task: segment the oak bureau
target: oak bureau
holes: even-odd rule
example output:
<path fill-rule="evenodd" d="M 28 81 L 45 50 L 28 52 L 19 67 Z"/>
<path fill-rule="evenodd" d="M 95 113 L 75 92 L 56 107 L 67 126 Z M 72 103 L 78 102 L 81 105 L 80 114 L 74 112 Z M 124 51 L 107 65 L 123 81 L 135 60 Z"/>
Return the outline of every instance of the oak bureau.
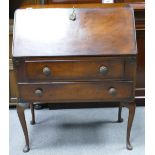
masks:
<path fill-rule="evenodd" d="M 127 130 L 126 145 L 127 149 L 131 150 L 132 148 L 130 141 L 130 133 L 134 116 L 136 105 L 134 101 L 136 69 L 136 60 L 137 52 L 133 9 L 126 5 L 114 5 L 112 6 L 100 4 L 96 5 L 92 4 L 86 5 L 76 5 L 74 10 L 73 5 L 70 4 L 66 5 L 54 5 L 50 8 L 26 9 L 22 9 L 16 10 L 14 23 L 13 44 L 13 61 L 16 72 L 17 81 L 19 92 L 19 102 L 17 105 L 17 111 L 25 137 L 26 145 L 23 151 L 27 152 L 30 150 L 28 134 L 24 111 L 26 107 L 30 106 L 32 114 L 32 119 L 31 124 L 35 124 L 35 119 L 33 103 L 35 102 L 50 103 L 61 103 L 70 102 L 73 104 L 76 102 L 91 102 L 93 105 L 96 102 L 119 102 L 118 122 L 122 122 L 121 114 L 122 106 L 128 107 L 129 111 Z"/>

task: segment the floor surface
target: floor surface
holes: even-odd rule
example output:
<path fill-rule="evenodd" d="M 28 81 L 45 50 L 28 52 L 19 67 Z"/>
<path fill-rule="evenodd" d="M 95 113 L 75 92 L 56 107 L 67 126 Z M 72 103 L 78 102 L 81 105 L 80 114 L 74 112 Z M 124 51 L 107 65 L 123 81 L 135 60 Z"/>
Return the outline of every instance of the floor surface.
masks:
<path fill-rule="evenodd" d="M 36 125 L 30 125 L 31 115 L 29 108 L 25 112 L 28 126 L 31 150 L 26 154 L 22 152 L 23 146 L 25 145 L 23 133 L 18 119 L 17 114 L 15 109 L 10 109 L 10 155 L 74 155 L 144 155 L 145 149 L 145 121 L 145 113 L 143 107 L 137 107 L 135 117 L 131 134 L 131 142 L 134 148 L 132 151 L 128 151 L 125 144 L 126 138 L 126 131 L 128 111 L 126 108 L 123 108 L 122 115 L 124 119 L 124 123 L 116 123 L 118 110 L 117 108 L 104 108 L 84 109 L 50 110 L 46 109 L 42 110 L 36 110 Z"/>

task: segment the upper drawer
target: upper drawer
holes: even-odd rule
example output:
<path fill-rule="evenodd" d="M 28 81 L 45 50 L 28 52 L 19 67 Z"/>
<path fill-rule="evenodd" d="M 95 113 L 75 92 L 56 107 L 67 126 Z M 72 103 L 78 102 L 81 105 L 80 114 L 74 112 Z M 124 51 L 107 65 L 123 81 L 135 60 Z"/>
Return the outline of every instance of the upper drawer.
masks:
<path fill-rule="evenodd" d="M 111 57 L 107 58 L 95 58 L 68 59 L 62 59 L 52 60 L 44 59 L 36 60 L 38 59 L 32 60 L 26 60 L 25 63 L 25 68 L 26 68 L 25 72 L 27 79 L 32 81 L 34 80 L 43 81 L 66 80 L 78 81 L 87 80 L 92 80 L 113 79 L 122 79 L 124 74 L 124 60 L 119 58 L 114 58 Z"/>

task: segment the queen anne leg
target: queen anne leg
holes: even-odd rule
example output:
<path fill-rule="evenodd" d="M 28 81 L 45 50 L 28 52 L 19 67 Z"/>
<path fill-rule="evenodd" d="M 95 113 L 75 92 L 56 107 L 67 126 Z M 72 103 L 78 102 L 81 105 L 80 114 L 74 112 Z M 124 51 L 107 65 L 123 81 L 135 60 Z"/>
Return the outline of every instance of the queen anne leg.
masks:
<path fill-rule="evenodd" d="M 118 117 L 118 122 L 123 122 L 123 118 L 121 117 L 122 109 L 122 105 L 123 107 L 122 103 L 119 104 Z"/>
<path fill-rule="evenodd" d="M 24 133 L 25 139 L 26 144 L 23 150 L 23 152 L 28 152 L 30 149 L 29 144 L 29 140 L 27 128 L 25 117 L 25 115 L 24 110 L 30 105 L 27 103 L 18 103 L 16 109 L 17 107 L 17 112 L 22 128 Z"/>
<path fill-rule="evenodd" d="M 127 131 L 127 135 L 126 139 L 127 137 L 126 142 L 126 146 L 128 150 L 132 150 L 133 148 L 130 142 L 130 135 L 133 121 L 135 113 L 136 106 L 135 102 L 130 103 L 128 105 L 129 113 L 128 120 Z"/>
<path fill-rule="evenodd" d="M 31 125 L 34 125 L 35 123 L 35 119 L 34 106 L 33 101 L 31 104 L 30 102 L 30 107 L 32 116 L 32 120 L 30 122 Z"/>

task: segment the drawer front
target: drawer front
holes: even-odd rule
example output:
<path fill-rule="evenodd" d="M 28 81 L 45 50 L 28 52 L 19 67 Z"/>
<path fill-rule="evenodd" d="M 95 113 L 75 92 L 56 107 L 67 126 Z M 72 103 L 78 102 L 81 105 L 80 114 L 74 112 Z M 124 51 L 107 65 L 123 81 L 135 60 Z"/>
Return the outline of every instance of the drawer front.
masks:
<path fill-rule="evenodd" d="M 116 82 L 109 81 L 105 82 L 56 82 L 40 84 L 27 84 L 22 83 L 18 84 L 19 86 L 20 97 L 25 100 L 27 101 L 31 100 L 36 101 L 46 101 L 63 102 L 68 101 L 66 102 L 72 101 L 70 102 L 78 101 L 76 102 L 83 101 L 114 101 L 127 100 L 132 99 L 134 94 L 133 93 L 133 83 L 131 82 L 118 81 Z"/>
<path fill-rule="evenodd" d="M 99 59 L 93 60 L 89 59 L 73 60 L 51 60 L 25 61 L 26 72 L 26 76 L 29 80 L 34 81 L 38 80 L 39 81 L 64 81 L 62 80 L 67 81 L 67 80 L 74 81 L 79 81 L 86 80 L 84 81 L 92 80 L 113 79 L 123 79 L 124 71 L 124 60 L 115 58 L 111 58 L 107 59 L 103 59 Z"/>

